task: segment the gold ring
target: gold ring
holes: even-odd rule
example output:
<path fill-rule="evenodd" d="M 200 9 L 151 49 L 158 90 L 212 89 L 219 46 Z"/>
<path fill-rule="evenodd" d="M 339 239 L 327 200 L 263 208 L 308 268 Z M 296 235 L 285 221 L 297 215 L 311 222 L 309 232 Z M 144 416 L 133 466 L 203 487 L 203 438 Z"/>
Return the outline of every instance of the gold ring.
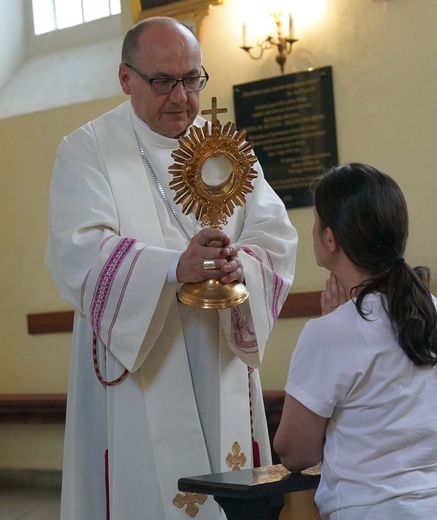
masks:
<path fill-rule="evenodd" d="M 216 265 L 214 260 L 207 259 L 209 260 L 203 260 L 203 269 L 206 270 L 214 270 L 216 269 Z"/>

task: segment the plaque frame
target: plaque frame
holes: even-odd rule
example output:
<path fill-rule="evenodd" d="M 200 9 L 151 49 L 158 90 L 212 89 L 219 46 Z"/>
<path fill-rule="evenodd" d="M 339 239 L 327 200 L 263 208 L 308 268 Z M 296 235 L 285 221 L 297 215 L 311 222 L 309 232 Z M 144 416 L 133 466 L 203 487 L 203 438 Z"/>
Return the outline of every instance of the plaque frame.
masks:
<path fill-rule="evenodd" d="M 166 0 L 158 1 L 156 7 L 147 8 L 147 0 L 131 0 L 131 5 L 134 23 L 153 16 L 167 16 L 175 18 L 184 23 L 188 22 L 187 24 L 199 38 L 201 21 L 209 12 L 210 7 L 223 4 L 225 0 Z"/>

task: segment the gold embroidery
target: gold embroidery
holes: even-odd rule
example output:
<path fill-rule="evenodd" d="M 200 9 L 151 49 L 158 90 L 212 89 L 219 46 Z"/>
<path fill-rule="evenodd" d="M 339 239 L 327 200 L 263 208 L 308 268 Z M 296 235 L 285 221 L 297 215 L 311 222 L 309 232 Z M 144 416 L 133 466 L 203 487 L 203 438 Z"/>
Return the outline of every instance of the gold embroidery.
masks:
<path fill-rule="evenodd" d="M 196 516 L 199 511 L 199 509 L 196 504 L 196 502 L 201 505 L 203 505 L 207 499 L 207 495 L 202 494 L 188 493 L 182 494 L 177 494 L 173 500 L 173 504 L 180 508 L 187 506 L 185 513 L 192 518 Z"/>
<path fill-rule="evenodd" d="M 240 470 L 242 466 L 246 463 L 246 457 L 243 451 L 240 454 L 241 448 L 238 442 L 234 442 L 232 449 L 233 453 L 229 453 L 226 459 L 226 462 L 229 467 L 232 468 L 232 471 L 236 471 Z"/>

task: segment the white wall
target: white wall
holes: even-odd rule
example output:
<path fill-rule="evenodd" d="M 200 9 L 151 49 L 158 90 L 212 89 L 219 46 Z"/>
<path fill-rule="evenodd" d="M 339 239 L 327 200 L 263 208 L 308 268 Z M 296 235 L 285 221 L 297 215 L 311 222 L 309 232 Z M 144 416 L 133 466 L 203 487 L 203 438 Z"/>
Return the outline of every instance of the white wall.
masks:
<path fill-rule="evenodd" d="M 332 65 L 340 162 L 364 161 L 384 169 L 396 179 L 403 189 L 410 209 L 410 236 L 406 259 L 412 265 L 426 263 L 437 273 L 436 233 L 437 151 L 437 105 L 435 87 L 437 83 L 436 32 L 437 0 L 317 0 L 322 8 L 320 20 L 299 25 L 299 16 L 295 17 L 295 33 L 299 40 L 287 61 L 285 74 L 309 68 Z M 26 328 L 26 314 L 68 309 L 68 305 L 61 300 L 42 262 L 46 238 L 48 190 L 56 148 L 62 137 L 75 128 L 121 102 L 122 96 L 89 101 L 0 120 L 1 161 L 0 166 L 0 234 L 3 246 L 0 262 L 2 297 L 0 301 L 0 393 L 66 392 L 70 344 L 70 334 L 30 336 Z M 275 76 L 280 73 L 272 55 L 267 54 L 259 61 L 250 60 L 240 48 L 242 28 L 237 17 L 238 0 L 226 0 L 224 5 L 214 8 L 202 25 L 204 63 L 212 79 L 202 95 L 202 109 L 209 108 L 211 97 L 216 96 L 220 105 L 229 108 L 229 119 L 233 120 L 233 85 Z M 284 384 L 291 352 L 305 320 L 280 320 L 271 336 L 261 372 L 265 389 L 281 389 Z M 298 230 L 300 238 L 294 292 L 321 290 L 327 273 L 314 264 L 311 241 L 312 208 L 289 210 L 290 218 Z M 58 427 L 57 454 L 43 452 L 47 444 L 47 435 L 37 428 L 28 428 L 29 439 L 41 435 L 40 447 L 25 453 L 16 464 L 22 467 L 57 467 L 61 459 L 62 433 Z M 1 427 L 0 465 L 15 444 L 18 429 Z M 14 23 L 16 1 L 0 0 L 0 29 Z M 123 16 L 125 31 L 129 18 L 125 12 Z M 117 74 L 117 65 L 113 63 L 113 79 Z M 76 75 L 82 74 L 78 59 Z M 123 5 L 130 7 L 130 0 L 123 0 Z M 7 23 L 2 15 L 12 17 Z"/>
<path fill-rule="evenodd" d="M 436 0 L 304 0 L 313 4 L 314 23 L 309 19 L 300 27 L 297 15 L 294 22 L 295 36 L 298 40 L 286 62 L 285 73 L 293 73 L 311 67 L 332 66 L 339 156 L 339 162 L 364 161 L 384 170 L 396 179 L 405 193 L 410 213 L 410 235 L 406 258 L 411 265 L 427 264 L 437 273 L 436 228 L 433 224 L 436 218 L 437 170 L 437 97 L 436 93 L 437 75 L 437 34 L 435 27 L 437 4 Z M 213 9 L 202 25 L 204 63 L 211 78 L 202 98 L 202 109 L 209 107 L 211 96 L 217 96 L 219 105 L 229 107 L 229 120 L 234 118 L 232 85 L 280 75 L 279 68 L 274 59 L 274 51 L 266 52 L 261 60 L 252 60 L 241 50 L 242 30 L 238 14 L 239 0 L 227 0 L 225 4 Z M 263 363 L 262 378 L 265 388 L 282 388 L 286 376 L 289 358 L 304 320 L 286 320 L 280 322 L 274 331 Z M 323 289 L 326 271 L 317 267 L 313 259 L 311 234 L 312 208 L 289 210 L 290 217 L 300 236 L 294 292 L 299 292 Z"/>
<path fill-rule="evenodd" d="M 116 96 L 121 92 L 116 72 L 119 64 L 122 40 L 121 15 L 114 16 L 34 37 L 31 19 L 30 0 L 0 0 L 0 118 L 6 118 L 68 105 Z"/>
<path fill-rule="evenodd" d="M 26 0 L 0 0 L 0 46 L 1 52 L 0 65 L 0 89 L 10 78 L 20 65 L 24 58 L 25 48 L 24 42 L 25 26 L 25 20 L 23 14 L 23 2 Z"/>

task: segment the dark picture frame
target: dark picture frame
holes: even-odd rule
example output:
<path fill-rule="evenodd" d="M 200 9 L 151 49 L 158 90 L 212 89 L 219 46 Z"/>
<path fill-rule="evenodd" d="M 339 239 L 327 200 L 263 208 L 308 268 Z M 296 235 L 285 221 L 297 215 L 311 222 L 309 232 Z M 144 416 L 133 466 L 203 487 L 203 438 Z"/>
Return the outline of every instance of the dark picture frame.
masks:
<path fill-rule="evenodd" d="M 192 29 L 195 34 L 199 37 L 199 31 L 202 20 L 208 13 L 210 6 L 214 6 L 222 4 L 225 0 L 132 0 L 131 3 L 134 22 L 136 23 L 141 20 L 155 16 L 169 16 L 177 19 L 183 22 Z"/>

